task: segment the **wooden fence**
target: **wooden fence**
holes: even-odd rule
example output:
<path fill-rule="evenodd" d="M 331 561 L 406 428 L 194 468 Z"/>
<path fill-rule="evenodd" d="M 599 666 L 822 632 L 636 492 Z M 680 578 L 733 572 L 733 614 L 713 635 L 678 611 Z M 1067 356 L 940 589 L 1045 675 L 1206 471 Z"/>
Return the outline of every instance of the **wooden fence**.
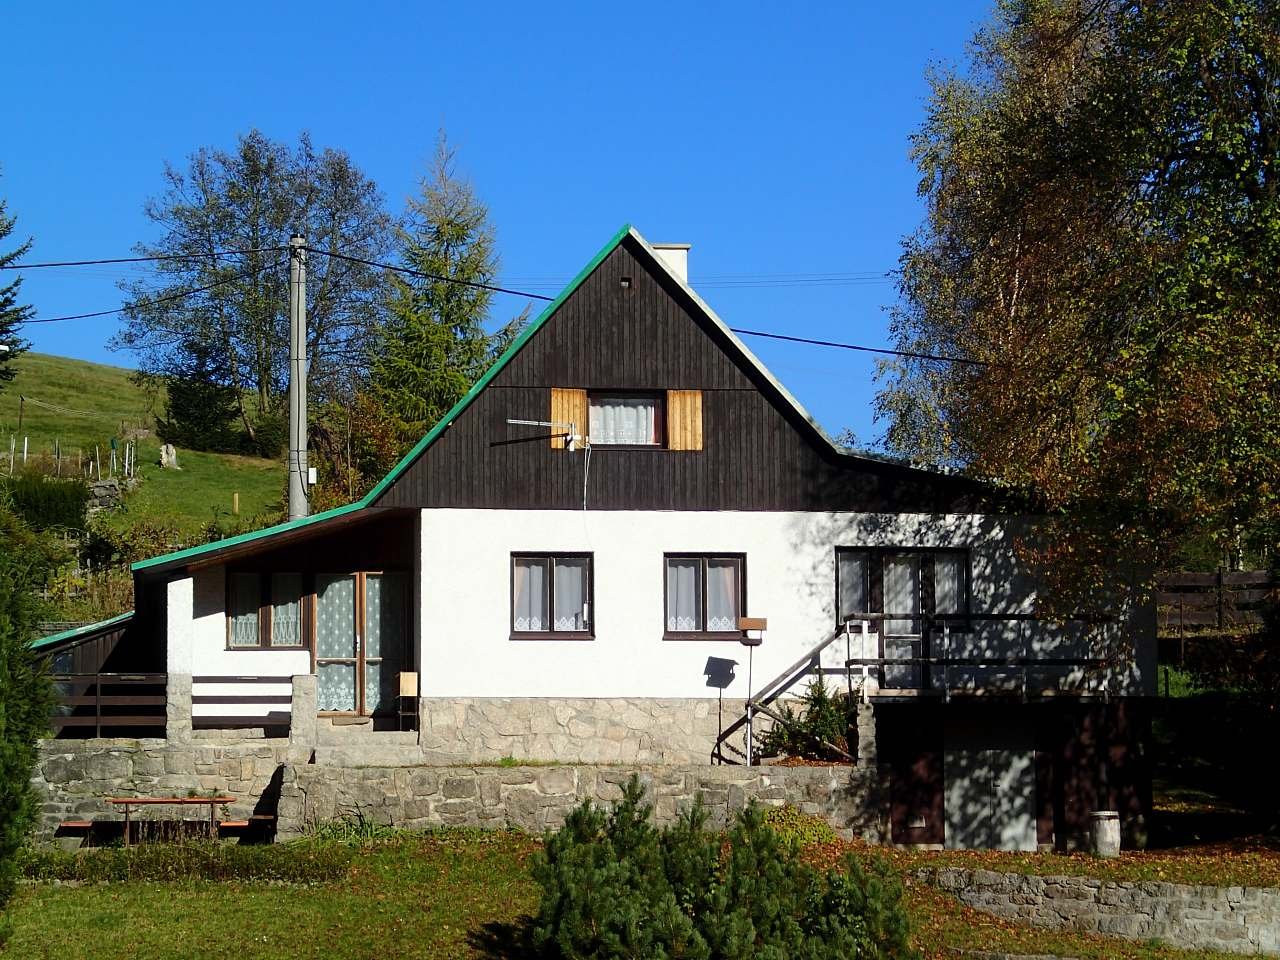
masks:
<path fill-rule="evenodd" d="M 1261 624 L 1263 607 L 1279 586 L 1270 571 L 1219 571 L 1214 573 L 1187 573 L 1165 574 L 1157 582 L 1157 611 L 1159 633 L 1165 636 L 1183 636 L 1189 634 L 1219 633 L 1249 629 Z"/>

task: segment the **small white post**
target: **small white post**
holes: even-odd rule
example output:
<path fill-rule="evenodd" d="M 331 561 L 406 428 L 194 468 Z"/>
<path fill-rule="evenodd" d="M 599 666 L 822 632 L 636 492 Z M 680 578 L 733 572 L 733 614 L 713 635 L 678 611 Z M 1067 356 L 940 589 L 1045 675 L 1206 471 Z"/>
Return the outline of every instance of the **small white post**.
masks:
<path fill-rule="evenodd" d="M 747 699 L 746 748 L 746 766 L 752 766 L 753 737 L 753 716 L 754 712 L 752 704 L 753 647 L 748 647 L 749 665 L 748 676 Z"/>
<path fill-rule="evenodd" d="M 24 435 L 23 442 L 23 458 L 24 468 L 27 464 L 28 460 L 28 437 Z"/>

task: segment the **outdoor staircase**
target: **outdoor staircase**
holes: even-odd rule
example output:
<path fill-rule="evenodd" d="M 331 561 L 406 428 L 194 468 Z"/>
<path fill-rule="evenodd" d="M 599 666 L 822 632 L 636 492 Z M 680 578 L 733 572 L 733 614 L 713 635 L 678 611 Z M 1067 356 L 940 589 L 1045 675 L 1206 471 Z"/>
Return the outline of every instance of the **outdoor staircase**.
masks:
<path fill-rule="evenodd" d="M 853 763 L 874 755 L 874 722 L 871 705 L 866 702 L 865 689 L 869 669 L 853 657 L 853 645 L 857 643 L 859 652 L 863 651 L 869 626 L 867 621 L 849 620 L 755 693 L 750 692 L 742 714 L 720 732 L 711 752 L 712 763 L 721 764 L 751 764 L 755 762 L 751 741 L 754 716 L 762 715 L 777 723 L 790 726 L 791 721 L 773 705 L 776 701 L 807 676 L 839 676 L 852 702 L 856 693 L 860 695 L 852 727 L 854 733 L 848 750 L 815 738 L 821 746 Z M 743 733 L 743 748 L 729 741 L 739 732 Z M 838 655 L 837 665 L 829 665 L 833 654 Z M 842 640 L 845 645 L 842 656 L 838 645 Z M 825 659 L 823 654 L 833 648 Z"/>

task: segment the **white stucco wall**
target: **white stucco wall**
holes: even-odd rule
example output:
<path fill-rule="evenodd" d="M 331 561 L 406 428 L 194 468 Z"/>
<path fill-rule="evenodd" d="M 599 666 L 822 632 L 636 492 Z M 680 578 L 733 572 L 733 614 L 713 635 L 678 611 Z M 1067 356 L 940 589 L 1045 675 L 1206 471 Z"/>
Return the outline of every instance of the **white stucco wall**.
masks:
<path fill-rule="evenodd" d="M 168 672 L 198 676 L 290 676 L 310 673 L 310 656 L 305 650 L 227 650 L 225 568 L 219 566 L 198 570 L 191 576 L 173 580 L 167 585 Z M 255 696 L 290 695 L 292 684 L 232 683 L 194 683 L 192 696 Z M 193 718 L 216 716 L 265 716 L 272 713 L 289 713 L 289 704 L 197 704 L 193 706 Z"/>
<path fill-rule="evenodd" d="M 738 512 L 691 512 L 424 510 L 421 515 L 419 572 L 421 693 L 428 697 L 715 697 L 704 673 L 708 657 L 732 658 L 740 664 L 725 697 L 744 697 L 747 692 L 747 649 L 732 641 L 664 641 L 663 554 L 670 552 L 746 554 L 747 615 L 769 618 L 764 645 L 755 650 L 754 689 L 758 689 L 831 633 L 835 622 L 835 546 L 959 547 L 970 550 L 972 613 L 1030 613 L 1034 601 L 1031 586 L 1015 562 L 1012 521 L 985 515 L 847 514 Z M 520 552 L 589 552 L 594 555 L 594 641 L 510 639 L 510 554 Z M 1006 623 L 982 625 L 953 641 L 952 655 L 1010 656 L 1032 651 L 1051 658 L 1089 655 L 1079 627 Z M 1112 692 L 1141 692 L 1142 671 L 1132 663 L 1113 683 Z M 951 682 L 958 687 L 977 680 L 973 670 L 956 670 Z"/>

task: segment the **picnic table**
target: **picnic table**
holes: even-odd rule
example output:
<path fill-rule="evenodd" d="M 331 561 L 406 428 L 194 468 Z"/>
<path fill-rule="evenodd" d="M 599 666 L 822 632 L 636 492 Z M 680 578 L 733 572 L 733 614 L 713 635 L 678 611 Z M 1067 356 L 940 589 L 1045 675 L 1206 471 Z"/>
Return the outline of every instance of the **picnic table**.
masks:
<path fill-rule="evenodd" d="M 218 836 L 218 824 L 215 811 L 218 806 L 232 804 L 236 798 L 228 796 L 136 797 L 108 797 L 108 802 L 114 805 L 123 807 L 124 817 L 124 846 L 130 846 L 131 808 L 158 805 L 195 806 L 207 805 L 209 809 L 208 820 L 210 838 L 216 840 Z"/>

